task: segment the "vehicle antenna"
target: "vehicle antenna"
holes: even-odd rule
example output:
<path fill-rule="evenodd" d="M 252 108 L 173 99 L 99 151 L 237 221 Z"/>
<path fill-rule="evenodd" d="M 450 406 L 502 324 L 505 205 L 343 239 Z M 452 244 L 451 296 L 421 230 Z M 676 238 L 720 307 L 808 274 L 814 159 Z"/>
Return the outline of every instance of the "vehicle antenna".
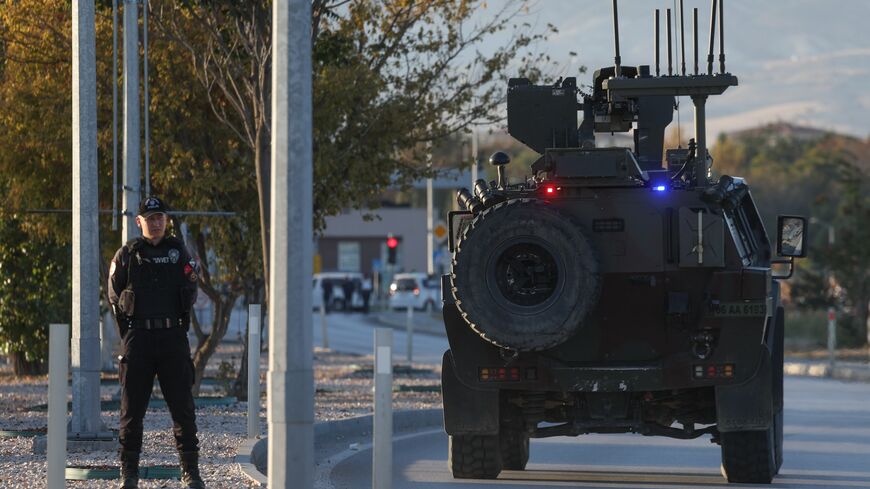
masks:
<path fill-rule="evenodd" d="M 698 9 L 696 6 L 693 10 L 693 27 L 694 49 L 694 75 L 699 75 L 699 56 L 698 41 L 699 37 L 698 26 Z"/>
<path fill-rule="evenodd" d="M 672 56 L 672 41 L 671 18 L 671 8 L 666 9 L 667 31 L 668 62 L 668 74 L 669 76 L 673 75 Z"/>
<path fill-rule="evenodd" d="M 654 29 L 655 35 L 654 39 L 655 69 L 656 76 L 660 76 L 660 48 L 659 44 L 660 40 L 660 26 L 659 21 L 660 13 L 660 9 L 655 9 L 654 24 Z"/>
<path fill-rule="evenodd" d="M 615 76 L 620 78 L 621 74 L 621 61 L 619 47 L 618 13 L 617 6 L 617 0 L 613 0 L 612 4 L 613 6 L 613 18 L 614 30 L 615 52 L 614 62 L 615 68 Z"/>
<path fill-rule="evenodd" d="M 682 76 L 686 76 L 685 51 L 684 21 L 684 9 L 683 0 L 680 0 L 680 35 L 681 57 L 681 72 Z"/>
<path fill-rule="evenodd" d="M 724 0 L 719 0 L 719 30 L 720 38 L 719 43 L 720 51 L 719 55 L 720 69 L 720 73 L 723 74 L 725 73 L 725 64 L 724 41 Z"/>
<path fill-rule="evenodd" d="M 716 20 L 717 0 L 712 0 L 711 18 L 710 25 L 709 48 L 708 52 L 707 65 L 707 69 L 708 75 L 713 75 L 714 49 L 716 25 Z"/>

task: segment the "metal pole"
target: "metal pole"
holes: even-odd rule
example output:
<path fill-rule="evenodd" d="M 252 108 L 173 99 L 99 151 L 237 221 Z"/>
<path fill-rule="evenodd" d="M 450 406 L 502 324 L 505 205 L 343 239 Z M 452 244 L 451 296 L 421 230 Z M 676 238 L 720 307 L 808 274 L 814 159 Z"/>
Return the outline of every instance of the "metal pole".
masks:
<path fill-rule="evenodd" d="M 69 326 L 65 324 L 50 324 L 48 407 L 47 447 L 47 483 L 48 489 L 57 489 L 65 487 L 65 478 L 67 439 L 66 427 L 67 421 L 67 385 L 69 354 Z"/>
<path fill-rule="evenodd" d="M 72 89 L 73 114 L 72 119 L 73 140 L 72 211 L 73 216 L 72 239 L 72 374 L 73 396 L 71 431 L 76 437 L 87 433 L 93 436 L 105 430 L 100 419 L 100 331 L 98 261 L 99 243 L 97 183 L 98 179 L 97 152 L 95 11 L 94 0 L 75 0 L 73 4 Z"/>
<path fill-rule="evenodd" d="M 833 368 L 835 367 L 837 342 L 836 335 L 836 315 L 835 308 L 829 307 L 827 315 L 828 319 L 827 326 L 827 342 L 829 362 L 829 376 L 833 374 Z"/>
<path fill-rule="evenodd" d="M 118 113 L 117 109 L 118 103 L 118 86 L 117 82 L 118 64 L 118 37 L 117 0 L 112 0 L 112 7 L 113 37 L 112 43 L 113 55 L 112 87 L 113 99 L 112 107 L 113 111 L 112 131 L 113 143 L 113 149 L 112 158 L 113 162 L 112 179 L 112 219 L 111 230 L 117 231 L 118 219 L 117 201 L 118 181 Z"/>
<path fill-rule="evenodd" d="M 414 335 L 413 318 L 414 311 L 412 305 L 408 305 L 407 309 L 406 320 L 407 351 L 407 360 L 410 365 L 413 361 L 413 333 Z"/>
<path fill-rule="evenodd" d="M 322 344 L 323 348 L 328 349 L 329 347 L 328 331 L 328 327 L 326 315 L 326 308 L 325 304 L 322 300 L 319 308 L 320 312 L 321 331 L 322 337 Z"/>
<path fill-rule="evenodd" d="M 259 422 L 260 400 L 260 326 L 261 306 L 258 304 L 250 304 L 248 308 L 248 384 L 247 397 L 248 401 L 247 420 L 247 438 L 256 438 L 260 433 Z"/>
<path fill-rule="evenodd" d="M 696 159 L 694 171 L 695 181 L 696 187 L 705 186 L 707 182 L 707 152 L 706 141 L 705 110 L 706 96 L 692 96 L 694 107 L 695 137 L 697 146 L 695 159 Z"/>
<path fill-rule="evenodd" d="M 374 392 L 372 489 L 392 489 L 392 434 L 393 430 L 392 407 L 392 349 L 393 339 L 392 330 L 385 328 L 376 328 L 374 345 L 375 357 Z"/>
<path fill-rule="evenodd" d="M 124 103 L 123 141 L 122 158 L 124 163 L 122 203 L 123 220 L 121 242 L 125 243 L 139 235 L 135 221 L 140 199 L 140 170 L 139 166 L 140 136 L 139 119 L 140 115 L 139 98 L 138 7 L 139 0 L 124 0 L 123 23 L 123 93 Z"/>
<path fill-rule="evenodd" d="M 113 348 L 118 338 L 116 336 L 114 322 L 111 313 L 108 309 L 103 315 L 100 328 L 101 334 L 101 370 L 104 372 L 114 372 L 115 368 Z"/>
<path fill-rule="evenodd" d="M 148 0 L 143 0 L 143 71 L 144 123 L 144 138 L 145 180 L 144 178 L 145 188 L 145 196 L 151 196 L 150 177 L 150 152 L 149 109 L 149 82 L 148 77 L 149 73 L 148 52 L 149 47 L 148 34 L 148 7 L 149 5 Z"/>
<path fill-rule="evenodd" d="M 272 488 L 289 488 L 312 489 L 314 464 L 314 389 L 312 363 L 313 340 L 312 327 L 312 295 L 311 278 L 313 273 L 312 126 L 311 9 L 311 0 L 277 0 L 273 2 L 272 49 L 272 116 L 270 224 L 269 314 L 268 439 L 268 486 Z"/>
<path fill-rule="evenodd" d="M 427 178 L 426 187 L 427 222 L 427 238 L 426 242 L 427 258 L 427 275 L 434 275 L 434 261 L 433 256 L 434 239 L 433 230 L 434 226 L 433 211 L 433 178 Z"/>

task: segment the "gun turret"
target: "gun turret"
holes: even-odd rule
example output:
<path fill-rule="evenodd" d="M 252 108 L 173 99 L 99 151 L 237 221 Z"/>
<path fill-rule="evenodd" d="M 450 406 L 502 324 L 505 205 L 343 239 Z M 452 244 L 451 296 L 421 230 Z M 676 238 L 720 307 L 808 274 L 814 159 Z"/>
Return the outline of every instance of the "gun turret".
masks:
<path fill-rule="evenodd" d="M 600 68 L 594 72 L 591 96 L 579 90 L 575 78 L 561 79 L 552 85 L 534 85 L 526 78 L 513 78 L 508 83 L 508 133 L 543 156 L 533 166 L 533 170 L 544 171 L 552 165 L 544 163 L 555 159 L 545 157 L 548 150 L 558 151 L 558 160 L 564 161 L 573 148 L 577 154 L 598 154 L 587 150 L 594 148 L 595 133 L 633 132 L 634 148 L 628 148 L 642 173 L 666 169 L 663 154 L 665 129 L 672 122 L 676 96 L 691 96 L 695 109 L 695 155 L 688 171 L 682 169 L 691 185 L 700 187 L 708 185 L 708 174 L 705 119 L 706 97 L 723 93 L 727 88 L 738 84 L 737 77 L 725 72 L 723 6 L 724 0 L 712 0 L 707 74 L 698 74 L 698 49 L 697 8 L 694 17 L 695 74 L 686 75 L 683 39 L 683 4 L 681 0 L 679 14 L 682 57 L 680 69 L 674 70 L 672 54 L 671 10 L 667 9 L 668 76 L 659 76 L 659 10 L 655 16 L 655 76 L 651 75 L 649 65 L 625 66 L 620 63 L 617 0 L 613 0 L 615 66 Z M 719 22 L 720 54 L 720 73 L 713 74 L 712 69 L 717 13 Z M 588 176 L 580 184 L 587 185 L 596 173 L 588 170 L 561 172 Z M 597 163 L 579 157 L 568 159 L 575 165 L 588 165 L 595 167 Z M 614 174 L 608 171 L 601 175 L 610 182 Z M 578 124 L 578 112 L 583 110 L 582 123 Z"/>

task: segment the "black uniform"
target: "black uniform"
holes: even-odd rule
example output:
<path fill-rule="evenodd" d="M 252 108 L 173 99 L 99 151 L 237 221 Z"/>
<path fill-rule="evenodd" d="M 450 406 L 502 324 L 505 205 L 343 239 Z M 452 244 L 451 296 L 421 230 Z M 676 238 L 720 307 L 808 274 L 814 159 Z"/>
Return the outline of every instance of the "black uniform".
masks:
<path fill-rule="evenodd" d="M 118 250 L 112 261 L 109 277 L 109 299 L 115 313 L 123 343 L 123 355 L 119 368 L 119 376 L 122 387 L 120 417 L 120 443 L 124 452 L 141 452 L 143 431 L 143 420 L 152 391 L 153 382 L 156 374 L 173 420 L 177 448 L 181 452 L 198 452 L 198 444 L 194 402 L 191 391 L 194 375 L 187 335 L 190 310 L 196 298 L 198 269 L 183 243 L 175 237 L 166 236 L 155 247 L 143 238 L 135 238 Z"/>

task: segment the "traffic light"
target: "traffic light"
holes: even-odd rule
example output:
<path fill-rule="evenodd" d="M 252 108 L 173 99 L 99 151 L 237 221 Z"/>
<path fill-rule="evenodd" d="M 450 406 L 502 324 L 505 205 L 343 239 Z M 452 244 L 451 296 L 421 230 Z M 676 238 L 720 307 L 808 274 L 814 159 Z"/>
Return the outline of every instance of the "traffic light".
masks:
<path fill-rule="evenodd" d="M 397 251 L 399 240 L 389 234 L 386 242 L 387 246 L 387 263 L 390 265 L 395 265 L 397 260 Z"/>

